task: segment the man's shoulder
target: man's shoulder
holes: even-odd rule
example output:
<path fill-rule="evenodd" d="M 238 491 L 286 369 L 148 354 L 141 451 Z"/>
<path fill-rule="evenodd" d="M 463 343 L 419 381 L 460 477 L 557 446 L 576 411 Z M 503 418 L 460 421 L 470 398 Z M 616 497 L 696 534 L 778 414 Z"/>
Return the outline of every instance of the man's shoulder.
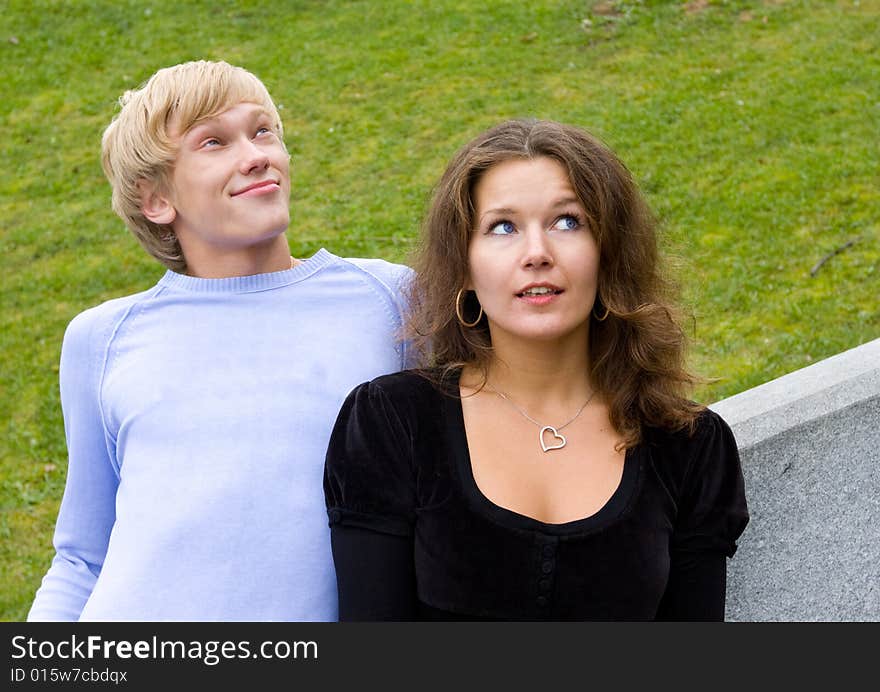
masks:
<path fill-rule="evenodd" d="M 105 334 L 121 321 L 131 310 L 135 306 L 145 300 L 149 299 L 156 291 L 156 287 L 133 294 L 109 299 L 92 307 L 86 309 L 76 315 L 67 326 L 65 338 L 92 338 L 96 335 Z"/>
<path fill-rule="evenodd" d="M 405 282 L 409 280 L 413 270 L 405 265 L 377 258 L 363 258 L 347 257 L 338 259 L 368 280 L 372 281 L 384 287 L 389 291 L 396 294 L 401 290 Z"/>

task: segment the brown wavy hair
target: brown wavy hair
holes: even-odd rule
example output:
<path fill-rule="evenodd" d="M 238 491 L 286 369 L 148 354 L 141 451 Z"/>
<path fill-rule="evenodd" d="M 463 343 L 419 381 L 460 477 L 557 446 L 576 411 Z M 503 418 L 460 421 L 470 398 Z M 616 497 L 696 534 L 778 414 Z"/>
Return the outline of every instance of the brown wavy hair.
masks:
<path fill-rule="evenodd" d="M 456 298 L 468 279 L 468 250 L 471 232 L 475 227 L 474 185 L 489 168 L 508 159 L 553 158 L 564 167 L 587 216 L 586 222 L 594 236 L 600 252 L 597 296 L 590 318 L 589 342 L 592 386 L 608 402 L 611 422 L 622 437 L 625 448 L 640 443 L 644 426 L 693 431 L 696 418 L 704 408 L 686 397 L 698 379 L 685 368 L 686 338 L 679 324 L 680 313 L 674 302 L 676 286 L 663 275 L 657 241 L 657 223 L 628 169 L 604 143 L 581 128 L 546 120 L 509 120 L 484 132 L 457 151 L 435 188 L 411 262 L 416 274 L 407 294 L 409 307 L 404 329 L 422 366 L 439 381 L 466 364 L 482 371 L 484 384 L 492 354 L 491 338 L 485 315 L 473 328 L 464 327 L 456 317 Z M 480 310 L 474 293 L 467 292 L 461 306 L 465 321 L 473 322 Z"/>

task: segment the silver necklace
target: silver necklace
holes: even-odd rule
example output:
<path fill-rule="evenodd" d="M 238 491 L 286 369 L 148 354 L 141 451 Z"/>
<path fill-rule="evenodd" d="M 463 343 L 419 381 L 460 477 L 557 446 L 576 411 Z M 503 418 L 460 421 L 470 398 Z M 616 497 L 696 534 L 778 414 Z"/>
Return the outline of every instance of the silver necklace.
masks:
<path fill-rule="evenodd" d="M 540 428 L 539 437 L 539 442 L 544 453 L 565 447 L 567 443 L 567 439 L 559 432 L 579 417 L 582 412 L 592 399 L 596 390 L 591 391 L 590 395 L 573 417 L 563 424 L 555 427 L 550 425 L 545 425 L 530 416 L 506 395 L 495 388 L 487 382 L 486 386 L 491 390 L 506 401 L 528 420 Z M 545 433 L 549 431 L 553 435 L 553 440 L 557 443 L 546 444 L 544 440 Z"/>

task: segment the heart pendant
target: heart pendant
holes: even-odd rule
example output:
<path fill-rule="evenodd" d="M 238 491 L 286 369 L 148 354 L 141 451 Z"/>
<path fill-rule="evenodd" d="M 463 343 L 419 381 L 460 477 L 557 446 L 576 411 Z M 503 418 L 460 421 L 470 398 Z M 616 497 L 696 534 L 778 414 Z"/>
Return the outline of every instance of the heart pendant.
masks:
<path fill-rule="evenodd" d="M 549 451 L 563 448 L 566 444 L 566 438 L 553 427 L 548 425 L 541 428 L 539 440 L 543 451 L 545 453 Z M 546 445 L 544 441 L 544 435 L 545 431 L 549 431 L 558 442 L 557 444 Z"/>

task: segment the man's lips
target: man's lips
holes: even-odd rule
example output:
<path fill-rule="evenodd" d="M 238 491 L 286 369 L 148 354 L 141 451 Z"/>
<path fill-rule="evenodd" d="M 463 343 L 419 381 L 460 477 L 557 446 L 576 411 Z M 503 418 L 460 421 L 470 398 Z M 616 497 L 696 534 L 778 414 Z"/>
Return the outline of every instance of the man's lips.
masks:
<path fill-rule="evenodd" d="M 231 196 L 235 197 L 242 196 L 257 196 L 274 192 L 281 189 L 279 183 L 274 180 L 265 180 L 253 184 L 243 189 L 233 193 Z"/>

